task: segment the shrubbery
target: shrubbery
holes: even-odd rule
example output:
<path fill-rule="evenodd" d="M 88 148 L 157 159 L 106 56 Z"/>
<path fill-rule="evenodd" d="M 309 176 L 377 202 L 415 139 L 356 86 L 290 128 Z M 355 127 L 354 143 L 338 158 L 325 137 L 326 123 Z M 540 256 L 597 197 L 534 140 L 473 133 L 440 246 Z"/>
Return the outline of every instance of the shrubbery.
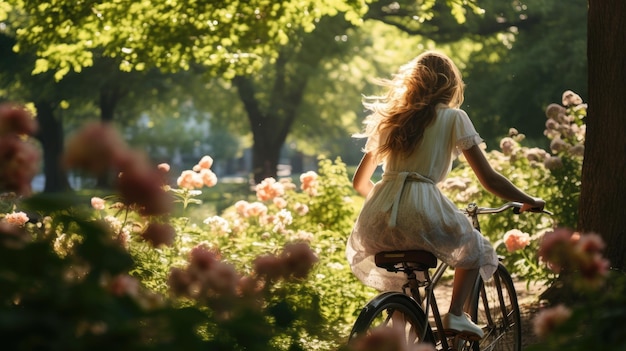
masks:
<path fill-rule="evenodd" d="M 90 125 L 69 140 L 63 161 L 66 166 L 96 175 L 115 175 L 115 188 L 111 195 L 30 194 L 30 183 L 40 156 L 27 137 L 35 132 L 36 124 L 28 112 L 15 104 L 0 106 L 0 190 L 4 191 L 0 198 L 0 332 L 7 350 L 179 350 L 342 350 L 348 331 L 361 307 L 376 293 L 358 282 L 351 273 L 344 256 L 345 243 L 359 209 L 344 163 L 320 158 L 317 171 L 306 172 L 298 178 L 266 179 L 251 192 L 232 199 L 230 207 L 210 206 L 202 202 L 218 191 L 219 181 L 211 170 L 212 158 L 203 156 L 195 167 L 172 178 L 167 164 L 154 166 L 127 145 L 111 126 Z M 547 107 L 546 135 L 550 141 L 550 151 L 523 146 L 525 137 L 514 129 L 501 141 L 500 150 L 486 153 L 495 168 L 530 193 L 545 198 L 554 217 L 531 214 L 488 216 L 480 223 L 513 273 L 528 281 L 554 282 L 561 266 L 573 267 L 572 282 L 596 282 L 595 289 L 604 288 L 607 264 L 598 256 L 602 245 L 580 244 L 597 242 L 566 230 L 569 236 L 558 236 L 562 251 L 546 249 L 544 237 L 554 237 L 555 227 L 575 227 L 576 221 L 586 106 L 574 93 L 565 95 L 562 105 L 553 104 Z M 500 206 L 502 201 L 481 189 L 469 167 L 461 160 L 441 188 L 462 208 L 472 201 L 481 206 Z M 614 322 L 624 315 L 623 311 L 609 316 L 599 303 L 590 305 L 601 312 L 585 318 L 584 308 L 559 307 L 539 317 L 538 322 L 563 321 L 560 333 L 580 334 L 577 324 Z M 619 276 L 604 301 L 611 304 L 623 298 L 623 277 Z M 595 292 L 571 283 L 584 298 Z M 569 338 L 556 337 L 545 342 L 554 345 Z M 551 335 L 546 328 L 538 327 L 538 332 Z M 572 257 L 566 265 L 557 258 Z"/>

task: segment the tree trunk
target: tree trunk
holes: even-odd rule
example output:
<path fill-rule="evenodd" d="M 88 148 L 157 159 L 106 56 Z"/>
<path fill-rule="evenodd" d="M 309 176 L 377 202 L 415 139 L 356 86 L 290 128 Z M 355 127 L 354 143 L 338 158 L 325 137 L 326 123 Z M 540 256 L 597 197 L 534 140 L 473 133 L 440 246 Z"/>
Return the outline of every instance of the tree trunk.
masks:
<path fill-rule="evenodd" d="M 288 87 L 285 83 L 285 78 L 282 74 L 281 59 L 276 63 L 278 72 L 276 81 L 272 89 L 272 98 L 267 112 L 262 110 L 255 94 L 255 86 L 251 77 L 238 76 L 234 78 L 233 82 L 244 105 L 250 123 L 254 141 L 252 157 L 253 174 L 255 183 L 259 183 L 264 179 L 270 177 L 276 178 L 280 152 L 295 119 L 308 78 L 305 74 L 300 74 L 297 78 L 292 76 L 288 79 L 291 83 Z"/>
<path fill-rule="evenodd" d="M 107 84 L 100 89 L 99 108 L 100 106 L 100 118 L 102 123 L 109 123 L 113 122 L 115 109 L 121 97 L 119 86 L 114 83 L 112 84 Z M 110 189 L 114 177 L 115 176 L 107 172 L 99 176 L 96 181 L 96 187 L 102 189 Z"/>
<path fill-rule="evenodd" d="M 612 267 L 622 270 L 626 269 L 626 217 L 624 209 L 624 199 L 626 199 L 626 138 L 626 120 L 624 116 L 626 109 L 626 17 L 626 0 L 589 0 L 588 19 L 588 77 L 589 101 L 584 160 L 582 171 L 582 184 L 579 211 L 578 229 L 583 232 L 595 232 L 601 235 L 606 243 L 605 255 L 611 262 Z"/>
<path fill-rule="evenodd" d="M 45 181 L 44 192 L 59 192 L 66 191 L 71 189 L 68 181 L 67 174 L 61 163 L 61 159 L 64 147 L 64 133 L 62 120 L 54 117 L 54 108 L 47 102 L 39 101 L 34 103 L 37 110 L 37 118 L 39 125 L 39 131 L 36 137 L 41 143 L 43 151 L 43 157 Z"/>

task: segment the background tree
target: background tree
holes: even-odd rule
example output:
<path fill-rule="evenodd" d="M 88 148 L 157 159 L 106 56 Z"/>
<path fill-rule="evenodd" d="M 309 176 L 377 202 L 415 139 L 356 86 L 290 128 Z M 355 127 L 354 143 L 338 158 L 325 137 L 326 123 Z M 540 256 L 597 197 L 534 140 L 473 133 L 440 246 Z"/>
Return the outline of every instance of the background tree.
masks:
<path fill-rule="evenodd" d="M 341 99 L 343 91 L 335 81 L 331 83 L 338 94 L 328 93 L 329 84 L 316 88 L 310 85 L 325 82 L 318 76 L 330 73 L 329 64 L 345 68 L 345 62 L 356 62 L 363 51 L 355 46 L 356 29 L 363 18 L 391 25 L 406 33 L 437 41 L 437 46 L 463 38 L 454 53 L 466 72 L 471 72 L 470 59 L 477 58 L 487 61 L 491 74 L 498 74 L 492 65 L 512 66 L 506 59 L 507 45 L 518 32 L 547 20 L 558 11 L 546 11 L 546 5 L 538 1 L 527 7 L 519 2 L 481 1 L 484 13 L 474 4 L 448 0 L 423 2 L 378 0 L 366 6 L 360 1 L 335 2 L 332 6 L 322 6 L 315 2 L 308 5 L 286 1 L 268 5 L 263 2 L 195 3 L 184 5 L 157 1 L 136 3 L 88 3 L 84 8 L 63 10 L 64 2 L 12 1 L 25 24 L 16 33 L 19 50 L 31 49 L 39 54 L 34 72 L 53 70 L 59 79 L 72 71 L 85 71 L 85 67 L 96 64 L 104 56 L 122 71 L 139 71 L 154 68 L 164 71 L 183 71 L 198 67 L 208 77 L 222 76 L 228 80 L 234 77 L 242 102 L 234 104 L 234 110 L 245 112 L 237 115 L 211 111 L 212 125 L 232 125 L 217 120 L 223 118 L 240 120 L 246 116 L 255 156 L 256 180 L 277 174 L 275 165 L 290 135 L 304 137 L 316 143 L 289 142 L 300 152 L 316 152 L 338 148 L 327 141 L 337 141 L 334 145 L 345 145 L 355 127 L 360 107 L 355 97 L 351 111 L 336 118 L 328 110 L 317 110 L 322 106 L 335 106 L 331 99 Z M 110 84 L 102 84 L 99 98 L 103 117 L 112 115 L 119 103 L 121 78 L 111 72 Z M 467 106 L 475 120 L 494 115 L 486 98 L 474 99 L 468 95 Z M 500 127 L 523 108 L 510 108 L 494 118 Z M 365 85 L 352 79 L 351 93 Z M 469 56 L 476 51 L 496 53 L 490 56 Z M 419 49 L 398 48 L 399 52 L 415 54 Z M 485 137 L 501 132 L 484 128 Z M 524 94 L 514 90 L 504 99 Z M 389 65 L 378 71 L 387 73 L 392 70 Z M 467 81 L 472 85 L 472 77 L 483 77 L 469 74 Z M 534 111 L 534 107 L 526 103 L 527 111 Z M 324 147 L 312 151 L 311 145 Z M 372 70 L 366 76 L 377 76 Z M 198 99 L 193 106 L 203 105 Z M 505 84 L 517 85 L 503 79 Z"/>
<path fill-rule="evenodd" d="M 470 116 L 475 117 L 477 128 L 488 145 L 497 145 L 500 138 L 507 135 L 509 128 L 514 127 L 527 136 L 527 142 L 534 144 L 545 144 L 546 140 L 543 134 L 545 119 L 541 118 L 542 112 L 549 103 L 560 100 L 563 91 L 572 90 L 587 99 L 586 24 L 587 0 L 573 0 L 566 2 L 550 2 L 530 0 L 506 10 L 501 1 L 497 8 L 487 9 L 486 15 L 502 17 L 497 20 L 507 25 L 506 29 L 474 41 L 480 44 L 480 49 L 473 52 L 464 71 L 467 85 L 465 106 Z"/>
<path fill-rule="evenodd" d="M 588 14 L 589 102 L 584 160 L 582 171 L 582 184 L 579 211 L 579 230 L 596 232 L 602 235 L 607 244 L 605 252 L 613 267 L 622 270 L 626 269 L 626 254 L 623 249 L 626 245 L 626 219 L 623 202 L 626 197 L 626 184 L 622 178 L 626 173 L 626 121 L 623 116 L 626 109 L 626 55 L 626 12 L 626 2 L 619 0 L 590 0 Z"/>

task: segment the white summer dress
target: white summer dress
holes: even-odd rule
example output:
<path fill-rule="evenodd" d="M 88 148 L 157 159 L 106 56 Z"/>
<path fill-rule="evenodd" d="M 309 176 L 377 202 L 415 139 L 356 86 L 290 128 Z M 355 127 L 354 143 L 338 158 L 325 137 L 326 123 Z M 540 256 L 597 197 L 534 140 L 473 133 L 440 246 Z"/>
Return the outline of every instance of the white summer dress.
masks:
<path fill-rule="evenodd" d="M 389 272 L 375 266 L 374 254 L 383 251 L 420 249 L 429 251 L 452 267 L 477 268 L 484 280 L 490 279 L 498 264 L 497 256 L 490 242 L 474 229 L 469 220 L 435 185 L 444 180 L 450 172 L 453 160 L 464 150 L 483 142 L 464 110 L 444 107 L 437 110 L 437 117 L 425 130 L 422 142 L 408 158 L 389 157 L 383 165 L 383 176 L 368 195 L 347 243 L 346 256 L 353 272 L 364 284 L 381 291 L 399 290 L 406 279 L 404 275 Z M 366 143 L 375 146 L 378 141 L 371 137 Z"/>

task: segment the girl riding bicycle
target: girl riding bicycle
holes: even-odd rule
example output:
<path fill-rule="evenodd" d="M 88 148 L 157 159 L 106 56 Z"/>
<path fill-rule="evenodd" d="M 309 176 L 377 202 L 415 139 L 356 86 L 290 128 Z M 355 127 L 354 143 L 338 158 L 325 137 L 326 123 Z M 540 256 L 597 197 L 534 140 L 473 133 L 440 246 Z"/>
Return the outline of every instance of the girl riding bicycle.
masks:
<path fill-rule="evenodd" d="M 463 314 L 463 308 L 479 272 L 484 280 L 489 280 L 499 263 L 491 243 L 474 228 L 467 217 L 447 198 L 443 195 L 436 185 L 447 177 L 455 157 L 462 153 L 484 187 L 494 194 L 506 200 L 524 203 L 522 211 L 532 208 L 543 208 L 545 201 L 526 194 L 490 166 L 479 145 L 482 141 L 467 114 L 459 108 L 464 98 L 464 85 L 459 70 L 449 57 L 439 52 L 426 51 L 399 69 L 392 79 L 380 81 L 380 85 L 388 89 L 385 95 L 367 98 L 363 105 L 372 113 L 365 119 L 365 132 L 356 136 L 367 138 L 362 159 L 353 178 L 353 186 L 366 200 L 347 243 L 346 254 L 354 274 L 365 284 L 381 291 L 400 290 L 406 278 L 377 268 L 374 262 L 374 254 L 384 251 L 421 249 L 428 250 L 455 269 L 452 297 L 448 313 L 444 317 L 444 328 L 450 331 L 482 337 L 484 332 Z M 381 180 L 374 184 L 371 178 L 378 165 L 382 165 L 384 173 Z"/>

